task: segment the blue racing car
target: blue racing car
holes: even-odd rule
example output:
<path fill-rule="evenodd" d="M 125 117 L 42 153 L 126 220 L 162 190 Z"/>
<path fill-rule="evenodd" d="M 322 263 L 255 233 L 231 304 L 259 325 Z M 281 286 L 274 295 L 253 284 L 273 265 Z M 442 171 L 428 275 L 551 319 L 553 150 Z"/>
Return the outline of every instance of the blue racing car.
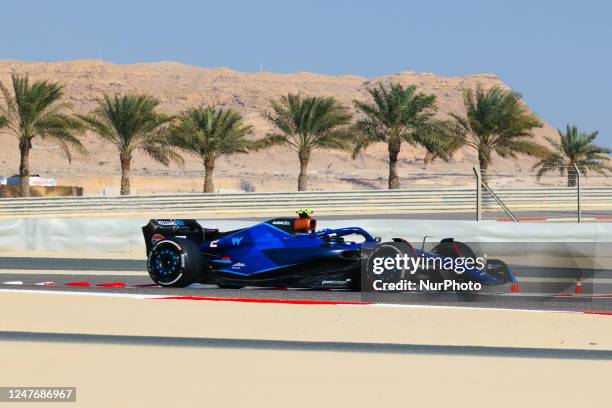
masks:
<path fill-rule="evenodd" d="M 466 244 L 449 239 L 443 240 L 429 252 L 414 248 L 407 242 L 399 238 L 385 244 L 360 227 L 317 230 L 317 224 L 310 211 L 301 210 L 296 217 L 274 218 L 246 228 L 228 231 L 204 228 L 194 219 L 154 219 L 142 228 L 146 245 L 148 271 L 154 282 L 165 287 L 185 287 L 197 282 L 217 285 L 222 288 L 241 288 L 247 286 L 360 290 L 375 256 L 390 256 L 407 254 L 411 257 L 446 260 L 476 255 Z M 514 281 L 510 270 L 502 261 L 488 260 L 485 265 L 468 268 L 460 276 L 455 274 L 452 278 L 464 281 L 472 280 L 489 284 L 501 284 Z M 449 279 L 448 271 L 440 270 L 436 278 Z M 411 278 L 421 279 L 422 271 L 417 271 Z"/>

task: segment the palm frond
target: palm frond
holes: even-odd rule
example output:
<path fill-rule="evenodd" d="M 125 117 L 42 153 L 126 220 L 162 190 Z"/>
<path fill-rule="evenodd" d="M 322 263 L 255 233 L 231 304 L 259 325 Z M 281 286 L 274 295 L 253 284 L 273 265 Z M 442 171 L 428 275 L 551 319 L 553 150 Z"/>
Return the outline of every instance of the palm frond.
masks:
<path fill-rule="evenodd" d="M 68 113 L 71 107 L 68 103 L 62 102 L 64 86 L 60 83 L 41 80 L 31 82 L 27 75 L 23 76 L 13 73 L 11 77 L 12 83 L 11 89 L 0 83 L 0 94 L 2 101 L 0 105 L 0 121 L 2 125 L 0 131 L 11 134 L 27 146 L 35 138 L 54 139 L 70 162 L 72 149 L 84 155 L 85 149 L 77 136 L 85 129 L 82 123 L 76 118 Z"/>
<path fill-rule="evenodd" d="M 230 154 L 246 153 L 250 150 L 260 147 L 259 142 L 247 139 L 253 132 L 253 127 L 244 123 L 242 116 L 237 112 L 231 109 L 225 110 L 209 106 L 205 108 L 196 108 L 188 110 L 180 116 L 178 124 L 169 128 L 170 143 L 185 151 L 195 154 L 204 159 L 214 160 L 218 156 Z"/>
<path fill-rule="evenodd" d="M 519 153 L 543 158 L 547 153 L 545 148 L 534 143 L 532 129 L 542 126 L 542 122 L 530 112 L 522 101 L 519 93 L 496 86 L 486 89 L 479 87 L 472 89 L 465 89 L 464 94 L 464 104 L 466 115 L 450 114 L 457 128 L 455 128 L 457 143 L 471 148 L 477 151 L 481 159 L 489 163 L 491 159 L 491 152 L 495 152 L 502 157 L 516 157 Z"/>
<path fill-rule="evenodd" d="M 274 126 L 276 132 L 269 135 L 261 142 L 271 144 L 284 144 L 288 145 L 297 151 L 311 151 L 317 148 L 325 148 L 346 149 L 348 145 L 347 129 L 352 116 L 346 107 L 342 106 L 335 98 L 327 97 L 305 97 L 299 94 L 289 94 L 271 102 L 271 111 L 265 114 L 266 119 Z"/>
<path fill-rule="evenodd" d="M 159 102 L 156 98 L 146 95 L 129 94 L 125 95 L 113 94 L 105 94 L 96 100 L 97 107 L 87 114 L 78 116 L 87 128 L 104 140 L 113 144 L 121 154 L 131 155 L 135 150 L 141 150 L 160 163 L 168 165 L 170 161 L 181 161 L 173 150 L 173 146 L 168 130 L 175 117 L 157 112 Z"/>
<path fill-rule="evenodd" d="M 563 176 L 567 168 L 571 168 L 575 165 L 579 168 L 580 172 L 586 176 L 589 170 L 602 175 L 608 175 L 612 172 L 612 168 L 609 164 L 612 160 L 610 157 L 612 150 L 606 147 L 602 147 L 592 143 L 598 135 L 597 131 L 590 133 L 584 133 L 579 131 L 577 126 L 567 125 L 565 133 L 558 129 L 559 141 L 550 138 L 546 138 L 551 145 L 551 151 L 537 163 L 533 167 L 538 169 L 538 178 L 547 172 L 558 170 Z"/>

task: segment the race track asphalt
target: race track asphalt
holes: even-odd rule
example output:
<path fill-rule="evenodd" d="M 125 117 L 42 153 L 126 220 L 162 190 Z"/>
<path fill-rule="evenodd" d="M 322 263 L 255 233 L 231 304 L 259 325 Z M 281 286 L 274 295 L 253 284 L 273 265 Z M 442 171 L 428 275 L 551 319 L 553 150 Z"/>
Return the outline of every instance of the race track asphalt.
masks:
<path fill-rule="evenodd" d="M 31 258 L 0 258 L 0 289 L 21 290 L 36 290 L 81 292 L 179 296 L 236 299 L 264 299 L 336 302 L 372 302 L 376 303 L 491 308 L 566 311 L 612 312 L 612 296 L 585 285 L 584 296 L 572 296 L 573 286 L 563 283 L 557 294 L 566 292 L 567 296 L 554 296 L 531 289 L 529 283 L 521 283 L 521 294 L 511 294 L 508 287 L 496 288 L 491 291 L 474 294 L 458 293 L 402 293 L 370 294 L 337 290 L 329 291 L 307 290 L 286 290 L 255 288 L 233 289 L 220 289 L 215 286 L 195 284 L 187 288 L 162 288 L 153 285 L 145 270 L 144 261 L 134 260 L 87 260 Z M 69 286 L 74 284 L 88 286 Z"/>

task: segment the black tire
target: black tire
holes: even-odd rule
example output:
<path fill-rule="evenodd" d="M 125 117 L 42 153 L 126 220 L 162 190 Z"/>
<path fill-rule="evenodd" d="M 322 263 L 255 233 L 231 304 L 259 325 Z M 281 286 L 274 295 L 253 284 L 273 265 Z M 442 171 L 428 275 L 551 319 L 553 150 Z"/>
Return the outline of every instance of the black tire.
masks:
<path fill-rule="evenodd" d="M 186 287 L 194 283 L 201 277 L 204 267 L 204 261 L 200 248 L 193 242 L 187 239 L 174 237 L 160 241 L 154 246 L 149 255 L 147 261 L 147 268 L 151 279 L 161 286 L 166 287 Z"/>
<path fill-rule="evenodd" d="M 454 258 L 463 257 L 476 258 L 475 252 L 466 244 L 462 242 L 458 241 L 444 241 L 446 242 L 441 242 L 432 249 L 432 252 L 440 255 L 445 257 Z"/>
<path fill-rule="evenodd" d="M 379 280 L 383 282 L 392 283 L 398 282 L 402 280 L 414 280 L 415 276 L 404 270 L 400 269 L 394 269 L 386 270 L 381 274 L 374 273 L 374 265 L 373 263 L 375 258 L 385 258 L 389 257 L 393 258 L 397 255 L 403 256 L 405 253 L 410 258 L 416 257 L 416 253 L 410 244 L 402 242 L 382 242 L 372 252 L 367 259 L 366 270 L 364 285 L 362 285 L 362 290 L 372 292 L 374 281 Z"/>
<path fill-rule="evenodd" d="M 456 259 L 457 258 L 469 258 L 476 259 L 476 253 L 466 244 L 459 241 L 442 241 L 432 249 L 432 252 L 444 257 Z M 452 271 L 443 269 L 439 271 L 442 280 L 453 280 L 459 282 L 465 281 L 464 277 Z"/>
<path fill-rule="evenodd" d="M 492 275 L 499 279 L 504 283 L 512 282 L 512 278 L 509 272 L 509 268 L 506 263 L 501 260 L 497 259 L 487 259 L 487 272 Z"/>

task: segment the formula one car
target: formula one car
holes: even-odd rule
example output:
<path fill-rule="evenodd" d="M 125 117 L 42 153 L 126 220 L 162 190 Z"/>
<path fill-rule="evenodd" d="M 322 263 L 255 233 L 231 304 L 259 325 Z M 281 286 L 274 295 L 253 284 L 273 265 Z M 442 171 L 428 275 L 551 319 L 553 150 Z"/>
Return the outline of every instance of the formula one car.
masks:
<path fill-rule="evenodd" d="M 403 239 L 395 238 L 394 242 L 384 243 L 360 227 L 317 230 L 317 221 L 311 217 L 311 211 L 300 210 L 297 217 L 274 218 L 249 227 L 230 231 L 204 228 L 194 219 L 154 219 L 142 228 L 146 245 L 148 271 L 153 281 L 164 287 L 185 287 L 197 282 L 217 285 L 222 288 L 240 288 L 248 286 L 310 288 L 317 289 L 360 289 L 364 261 L 391 248 L 393 253 L 407 253 L 411 256 L 454 258 L 471 255 L 473 251 L 465 244 L 449 239 L 441 241 L 431 252 L 415 249 Z M 493 284 L 506 283 L 513 280 L 512 274 L 502 261 L 487 262 L 487 268 L 473 268 L 466 270 L 461 279 Z"/>

